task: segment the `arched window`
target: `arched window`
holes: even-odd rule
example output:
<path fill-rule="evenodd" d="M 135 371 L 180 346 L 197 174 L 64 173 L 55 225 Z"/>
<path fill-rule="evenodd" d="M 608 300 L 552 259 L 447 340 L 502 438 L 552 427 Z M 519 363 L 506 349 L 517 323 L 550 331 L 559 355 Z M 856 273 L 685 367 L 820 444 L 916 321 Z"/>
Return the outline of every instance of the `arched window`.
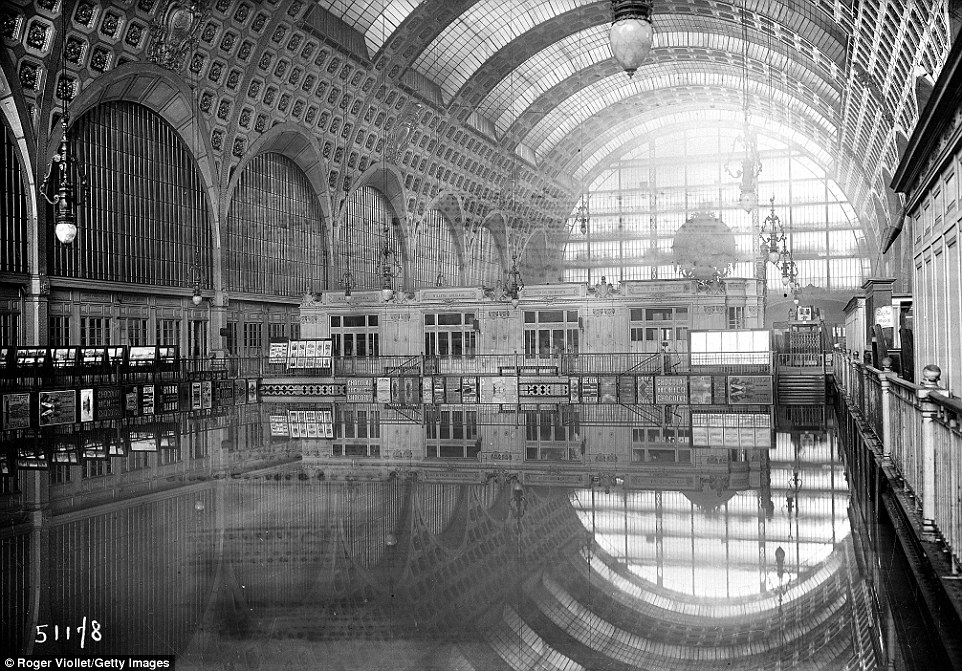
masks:
<path fill-rule="evenodd" d="M 677 278 L 681 274 L 672 251 L 675 233 L 697 212 L 708 212 L 721 219 L 734 233 L 736 246 L 731 277 L 755 277 L 756 269 L 752 259 L 758 242 L 751 214 L 741 208 L 739 181 L 731 176 L 728 165 L 741 130 L 737 128 L 705 126 L 665 132 L 649 142 L 632 149 L 598 174 L 569 217 L 570 235 L 564 250 L 564 279 L 595 284 L 604 276 L 609 281 Z M 786 227 L 801 286 L 813 285 L 828 290 L 853 290 L 860 286 L 871 264 L 865 255 L 863 225 L 830 171 L 800 146 L 784 138 L 759 133 L 757 140 L 762 169 L 757 181 L 759 223 L 769 215 L 772 196 L 777 216 Z M 768 264 L 768 288 L 782 294 L 781 272 Z"/>
<path fill-rule="evenodd" d="M 78 208 L 78 236 L 70 246 L 61 245 L 48 236 L 52 261 L 51 274 L 68 277 L 153 285 L 191 287 L 195 250 L 199 250 L 204 286 L 211 286 L 211 238 L 207 203 L 200 176 L 189 150 L 176 133 L 161 117 L 143 106 L 127 102 L 113 102 L 100 105 L 84 114 L 72 130 L 76 154 L 85 171 L 89 190 L 84 201 Z"/>
<path fill-rule="evenodd" d="M 0 272 L 27 273 L 26 234 L 27 211 L 26 194 L 23 184 L 21 169 L 16 144 L 8 128 L 3 123 L 2 146 L 0 150 L 0 175 L 2 175 L 3 187 L 0 193 Z"/>
<path fill-rule="evenodd" d="M 401 274 L 403 256 L 399 227 L 393 223 L 395 216 L 392 208 L 386 196 L 372 187 L 364 186 L 353 193 L 346 206 L 345 219 L 338 233 L 336 244 L 336 281 L 340 281 L 349 269 L 356 289 L 373 289 L 381 287 L 383 250 L 385 245 L 385 227 L 389 247 L 392 251 L 393 272 L 397 273 L 394 283 L 395 289 L 405 286 Z"/>
<path fill-rule="evenodd" d="M 439 211 L 432 209 L 425 216 L 419 227 L 420 231 L 413 272 L 415 287 L 423 287 L 443 285 L 451 286 L 457 284 L 460 278 L 458 249 L 450 224 Z"/>
<path fill-rule="evenodd" d="M 485 225 L 479 232 L 475 252 L 475 256 L 473 260 L 475 276 L 481 285 L 493 288 L 503 276 L 504 272 L 502 253 L 494 232 Z"/>
<path fill-rule="evenodd" d="M 276 153 L 263 153 L 253 158 L 242 173 L 230 205 L 226 230 L 224 260 L 227 290 L 275 296 L 296 296 L 324 286 L 325 248 L 321 209 L 307 176 L 291 159 Z"/>

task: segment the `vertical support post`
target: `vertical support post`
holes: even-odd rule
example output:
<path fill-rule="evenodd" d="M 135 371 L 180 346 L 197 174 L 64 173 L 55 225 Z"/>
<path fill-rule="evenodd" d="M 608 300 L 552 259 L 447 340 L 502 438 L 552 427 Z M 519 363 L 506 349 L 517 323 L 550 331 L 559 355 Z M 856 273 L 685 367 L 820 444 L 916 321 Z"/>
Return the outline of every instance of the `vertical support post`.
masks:
<path fill-rule="evenodd" d="M 928 364 L 922 371 L 922 388 L 916 391 L 920 404 L 922 423 L 921 449 L 922 467 L 922 515 L 923 531 L 928 532 L 935 531 L 934 516 L 936 495 L 935 486 L 935 417 L 939 407 L 930 400 L 930 394 L 934 391 L 942 391 L 939 386 L 941 371 L 939 367 L 933 364 Z"/>
<path fill-rule="evenodd" d="M 883 457 L 888 461 L 891 457 L 892 435 L 890 397 L 891 393 L 889 378 L 892 372 L 892 360 L 889 356 L 882 359 L 882 371 L 879 375 L 881 390 L 880 402 L 881 406 L 882 424 L 883 434 L 881 437 L 883 445 Z"/>

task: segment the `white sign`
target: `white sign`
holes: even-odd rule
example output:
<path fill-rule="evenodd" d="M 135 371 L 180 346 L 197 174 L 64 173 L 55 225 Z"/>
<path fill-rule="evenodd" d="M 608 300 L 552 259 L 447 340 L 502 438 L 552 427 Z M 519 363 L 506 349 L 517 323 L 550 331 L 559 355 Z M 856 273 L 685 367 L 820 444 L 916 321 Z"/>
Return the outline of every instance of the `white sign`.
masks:
<path fill-rule="evenodd" d="M 883 328 L 894 328 L 894 312 L 891 305 L 882 306 L 875 309 L 875 324 L 877 324 Z"/>

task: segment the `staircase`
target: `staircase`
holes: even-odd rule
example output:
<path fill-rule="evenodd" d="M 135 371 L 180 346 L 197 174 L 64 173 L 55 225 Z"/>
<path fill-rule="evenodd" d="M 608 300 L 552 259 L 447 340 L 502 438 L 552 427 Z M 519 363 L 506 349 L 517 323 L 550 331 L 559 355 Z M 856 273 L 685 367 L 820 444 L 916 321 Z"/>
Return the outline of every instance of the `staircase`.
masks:
<path fill-rule="evenodd" d="M 781 405 L 815 405 L 825 403 L 826 389 L 825 374 L 821 367 L 789 367 L 783 366 L 778 368 L 776 376 L 776 385 L 777 403 Z"/>

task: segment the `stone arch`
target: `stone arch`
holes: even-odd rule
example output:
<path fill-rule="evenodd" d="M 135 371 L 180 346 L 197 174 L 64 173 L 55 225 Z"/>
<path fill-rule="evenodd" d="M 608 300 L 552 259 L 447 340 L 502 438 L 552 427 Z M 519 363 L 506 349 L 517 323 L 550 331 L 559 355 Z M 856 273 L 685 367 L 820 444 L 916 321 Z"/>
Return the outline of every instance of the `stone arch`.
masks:
<path fill-rule="evenodd" d="M 242 173 L 252 159 L 262 153 L 277 153 L 293 161 L 307 176 L 326 220 L 322 223 L 328 231 L 332 228 L 331 219 L 333 210 L 326 178 L 328 171 L 328 163 L 322 158 L 321 150 L 316 138 L 301 125 L 293 122 L 287 122 L 273 127 L 261 136 L 250 146 L 249 150 L 233 170 L 230 180 L 226 188 L 221 210 L 221 217 L 226 215 Z"/>
<path fill-rule="evenodd" d="M 422 228 L 427 214 L 432 211 L 437 211 L 446 224 L 455 246 L 459 270 L 458 277 L 463 281 L 465 277 L 464 269 L 468 260 L 467 249 L 464 232 L 465 212 L 464 204 L 460 195 L 450 190 L 442 192 L 427 204 L 424 214 L 419 217 L 412 233 L 417 230 L 416 244 L 420 245 Z M 416 249 L 411 251 L 416 254 Z"/>
<path fill-rule="evenodd" d="M 27 197 L 27 241 L 28 269 L 36 272 L 39 267 L 39 244 L 37 226 L 38 206 L 38 185 L 35 178 L 37 171 L 29 148 L 34 144 L 34 133 L 29 120 L 29 116 L 21 89 L 17 86 L 11 86 L 11 81 L 17 82 L 16 71 L 10 63 L 6 50 L 0 50 L 0 108 L 4 120 L 18 149 L 17 153 L 20 164 L 21 176 Z"/>
<path fill-rule="evenodd" d="M 406 288 L 410 281 L 410 261 L 412 253 L 409 243 L 413 236 L 413 224 L 412 215 L 406 210 L 407 194 L 403 184 L 402 172 L 396 167 L 390 164 L 375 164 L 370 167 L 356 179 L 345 195 L 349 196 L 363 187 L 371 187 L 383 194 L 387 199 L 393 214 L 392 220 L 399 234 L 398 238 L 403 260 L 403 275 Z M 346 197 L 340 201 L 334 234 L 335 238 L 344 221 L 346 203 L 350 200 Z M 336 245 L 331 248 L 336 250 Z"/>
<path fill-rule="evenodd" d="M 398 167 L 388 164 L 377 164 L 370 167 L 356 179 L 348 191 L 349 194 L 365 186 L 369 186 L 376 189 L 385 195 L 388 199 L 401 227 L 405 238 L 409 235 L 412 224 L 411 215 L 407 210 L 407 194 L 403 184 L 403 177 Z M 337 226 L 341 225 L 343 218 L 346 199 L 340 203 L 337 221 Z"/>
<path fill-rule="evenodd" d="M 208 128 L 194 108 L 192 92 L 185 81 L 174 73 L 159 66 L 147 63 L 132 63 L 123 65 L 93 81 L 71 104 L 70 115 L 76 120 L 98 105 L 109 102 L 127 102 L 142 105 L 167 122 L 192 154 L 206 192 L 211 226 L 213 284 L 216 294 L 222 294 L 223 284 L 220 222 L 220 196 Z M 41 159 L 49 160 L 62 138 L 62 129 L 58 127 L 52 132 Z"/>

